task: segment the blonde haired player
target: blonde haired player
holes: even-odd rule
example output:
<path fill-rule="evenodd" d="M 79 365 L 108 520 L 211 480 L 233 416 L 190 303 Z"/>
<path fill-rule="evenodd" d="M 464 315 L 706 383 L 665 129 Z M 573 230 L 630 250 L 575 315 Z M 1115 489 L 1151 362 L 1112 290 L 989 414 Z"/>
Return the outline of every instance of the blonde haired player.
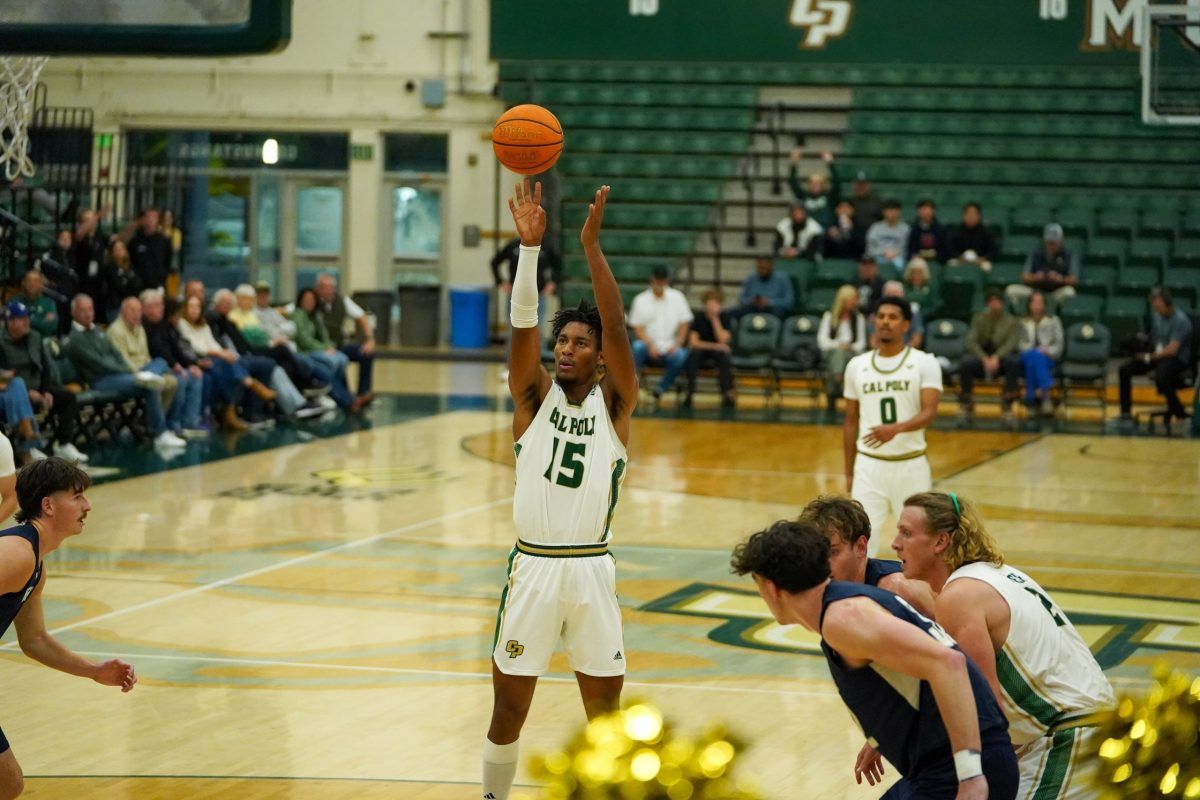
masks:
<path fill-rule="evenodd" d="M 901 514 L 898 533 L 893 544 L 902 561 L 906 577 L 927 581 L 936 594 L 936 619 L 983 671 L 1009 721 L 1009 732 L 1017 751 L 1020 779 L 1018 798 L 1025 800 L 1081 800 L 1097 796 L 1080 754 L 1096 731 L 1094 715 L 1115 705 L 1112 688 L 1088 647 L 1065 614 L 1042 587 L 1022 571 L 1008 565 L 970 503 L 956 495 L 930 492 L 909 497 Z"/>
<path fill-rule="evenodd" d="M 903 298 L 886 297 L 879 299 L 874 313 L 878 348 L 854 357 L 846 367 L 844 381 L 846 408 L 843 435 L 847 487 L 851 497 L 861 503 L 870 520 L 870 530 L 877 535 L 869 543 L 871 556 L 877 551 L 889 511 L 898 517 L 906 497 L 931 489 L 932 481 L 926 448 L 924 429 L 934 421 L 943 387 L 941 369 L 935 357 L 904 344 L 912 317 L 911 305 Z"/>
<path fill-rule="evenodd" d="M 625 471 L 631 415 L 637 399 L 637 378 L 619 289 L 598 242 L 609 186 L 598 189 L 580 236 L 587 259 L 597 306 L 562 309 L 553 319 L 555 374 L 553 380 L 541 364 L 537 312 L 536 261 L 547 222 L 538 182 L 531 195 L 527 179 L 509 202 L 521 243 L 511 298 L 512 337 L 509 358 L 509 387 L 515 406 L 513 423 L 516 457 L 516 483 L 513 507 L 518 539 L 509 559 L 508 582 L 502 594 L 493 650 L 494 707 L 483 755 L 483 797 L 487 800 L 507 800 L 518 762 L 518 741 L 539 676 L 545 673 L 560 638 L 576 676 L 588 719 L 617 707 L 626 666 L 620 612 L 615 593 L 615 565 L 608 553 L 609 526 Z"/>

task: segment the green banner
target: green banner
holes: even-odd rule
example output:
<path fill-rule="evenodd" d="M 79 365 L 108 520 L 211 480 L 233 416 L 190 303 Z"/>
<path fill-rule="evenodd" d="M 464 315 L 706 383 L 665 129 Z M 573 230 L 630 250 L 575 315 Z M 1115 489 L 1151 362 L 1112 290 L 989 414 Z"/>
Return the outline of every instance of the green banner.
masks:
<path fill-rule="evenodd" d="M 1142 37 L 1141 10 L 1146 0 L 849 0 L 586 0 L 492 0 L 491 47 L 495 59 L 648 61 L 773 62 L 939 64 L 1073 66 L 1135 66 Z"/>

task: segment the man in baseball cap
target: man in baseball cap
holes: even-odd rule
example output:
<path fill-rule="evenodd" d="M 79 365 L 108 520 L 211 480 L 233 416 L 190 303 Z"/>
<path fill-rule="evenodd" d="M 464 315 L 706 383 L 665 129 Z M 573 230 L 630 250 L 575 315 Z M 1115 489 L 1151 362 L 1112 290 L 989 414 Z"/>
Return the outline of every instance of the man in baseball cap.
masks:
<path fill-rule="evenodd" d="M 1064 234 L 1060 224 L 1052 222 L 1045 226 L 1043 234 L 1043 245 L 1028 256 L 1021 277 L 1022 283 L 1009 285 L 1005 291 L 1010 304 L 1014 306 L 1023 306 L 1035 289 L 1042 292 L 1059 304 L 1075 294 L 1075 286 L 1078 282 L 1076 258 L 1063 244 Z"/>

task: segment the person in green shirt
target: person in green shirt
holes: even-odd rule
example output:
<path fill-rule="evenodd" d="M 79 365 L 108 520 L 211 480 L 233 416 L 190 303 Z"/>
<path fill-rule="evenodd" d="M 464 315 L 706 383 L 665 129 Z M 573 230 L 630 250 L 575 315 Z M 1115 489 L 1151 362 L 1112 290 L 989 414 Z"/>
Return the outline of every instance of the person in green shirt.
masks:
<path fill-rule="evenodd" d="M 53 337 L 58 335 L 60 320 L 57 304 L 44 293 L 43 276 L 39 270 L 29 270 L 24 276 L 21 283 L 22 291 L 15 299 L 22 303 L 28 311 L 31 327 L 43 337 Z"/>
<path fill-rule="evenodd" d="M 967 352 L 960 363 L 959 371 L 961 418 L 964 423 L 971 423 L 974 414 L 973 387 L 975 380 L 981 378 L 993 379 L 1002 376 L 1004 381 L 1002 408 L 1004 421 L 1010 425 L 1014 419 L 1011 409 L 1018 392 L 1018 381 L 1022 371 L 1019 354 L 1021 328 L 1019 320 L 1007 311 L 1002 290 L 996 288 L 988 290 L 985 309 L 974 316 L 966 340 Z"/>

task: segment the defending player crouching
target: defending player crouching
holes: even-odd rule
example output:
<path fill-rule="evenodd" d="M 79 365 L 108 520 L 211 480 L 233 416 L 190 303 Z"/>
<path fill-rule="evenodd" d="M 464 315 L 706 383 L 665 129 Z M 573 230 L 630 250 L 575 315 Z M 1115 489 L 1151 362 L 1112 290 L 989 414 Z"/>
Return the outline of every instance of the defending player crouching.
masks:
<path fill-rule="evenodd" d="M 546 225 L 539 182 L 531 194 L 526 180 L 509 203 L 522 244 L 510 302 L 513 331 L 509 362 L 509 387 L 515 405 L 513 429 L 516 470 L 513 517 L 519 539 L 509 558 L 508 581 L 502 594 L 493 650 L 494 710 L 484 749 L 483 796 L 487 800 L 506 800 L 515 775 L 520 731 L 527 715 L 538 676 L 545 673 L 560 638 L 576 676 L 588 718 L 604 713 L 618 705 L 626 664 L 620 612 L 616 597 L 614 560 L 609 556 L 610 524 L 625 471 L 631 415 L 637 398 L 637 379 L 619 289 L 598 243 L 609 186 L 598 190 L 580 236 L 589 265 L 597 306 L 561 310 L 553 319 L 555 374 L 553 380 L 541 364 L 537 314 L 536 259 Z"/>

